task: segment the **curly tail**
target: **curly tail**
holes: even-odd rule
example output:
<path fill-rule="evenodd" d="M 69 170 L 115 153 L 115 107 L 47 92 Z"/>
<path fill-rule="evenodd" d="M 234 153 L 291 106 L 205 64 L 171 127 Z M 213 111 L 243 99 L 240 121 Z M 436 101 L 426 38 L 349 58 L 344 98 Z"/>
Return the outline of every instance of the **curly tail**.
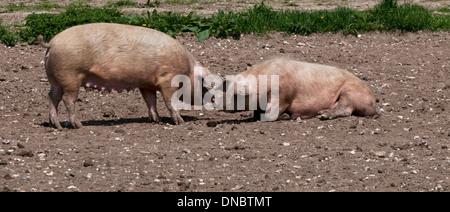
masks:
<path fill-rule="evenodd" d="M 36 38 L 38 39 L 38 43 L 43 47 L 45 48 L 49 48 L 52 46 L 48 43 L 46 43 L 45 44 L 44 39 L 42 35 L 40 35 Z"/>

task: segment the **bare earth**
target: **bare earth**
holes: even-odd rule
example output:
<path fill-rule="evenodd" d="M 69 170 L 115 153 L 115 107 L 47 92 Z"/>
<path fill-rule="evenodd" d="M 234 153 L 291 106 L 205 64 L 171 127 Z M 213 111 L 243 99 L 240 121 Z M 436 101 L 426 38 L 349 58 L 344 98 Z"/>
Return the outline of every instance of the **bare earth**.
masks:
<path fill-rule="evenodd" d="M 0 44 L 0 191 L 450 191 L 450 51 L 450 32 L 431 33 L 425 32 L 401 34 L 374 32 L 355 37 L 336 34 L 316 34 L 309 36 L 286 36 L 281 33 L 272 33 L 264 37 L 253 35 L 243 35 L 240 40 L 211 38 L 201 43 L 197 42 L 197 38 L 186 34 L 176 38 L 192 51 L 194 57 L 216 74 L 237 74 L 251 65 L 274 56 L 284 56 L 304 61 L 330 65 L 348 70 L 364 80 L 379 99 L 378 106 L 382 112 L 379 118 L 350 117 L 324 121 L 315 118 L 301 121 L 255 122 L 250 112 L 232 114 L 213 111 L 182 111 L 186 124 L 172 126 L 170 118 L 160 95 L 158 101 L 158 109 L 164 124 L 149 123 L 147 116 L 147 108 L 139 92 L 109 93 L 80 91 L 76 112 L 84 125 L 83 129 L 68 129 L 68 122 L 63 122 L 64 130 L 58 131 L 48 125 L 48 102 L 47 95 L 49 88 L 43 65 L 45 49 L 34 45 L 9 48 Z M 67 112 L 61 103 L 61 122 L 67 119 Z"/>

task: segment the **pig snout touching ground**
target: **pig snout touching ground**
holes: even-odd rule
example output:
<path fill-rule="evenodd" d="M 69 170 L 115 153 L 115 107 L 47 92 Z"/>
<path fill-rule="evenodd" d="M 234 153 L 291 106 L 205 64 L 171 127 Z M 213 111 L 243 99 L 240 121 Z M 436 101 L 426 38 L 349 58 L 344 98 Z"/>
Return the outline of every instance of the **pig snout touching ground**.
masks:
<path fill-rule="evenodd" d="M 184 46 L 171 37 L 161 32 L 147 28 L 118 24 L 99 23 L 75 26 L 58 34 L 48 43 L 44 43 L 42 36 L 37 39 L 43 47 L 48 48 L 45 58 L 45 68 L 48 79 L 51 86 L 49 94 L 50 101 L 49 108 L 49 121 L 59 130 L 61 126 L 57 117 L 59 101 L 63 100 L 68 112 L 70 122 L 74 128 L 81 128 L 82 124 L 75 115 L 75 105 L 80 87 L 90 88 L 108 92 L 139 89 L 147 105 L 151 121 L 159 122 L 160 118 L 156 108 L 156 92 L 160 91 L 174 123 L 178 124 L 184 122 L 178 110 L 172 108 L 171 97 L 180 87 L 171 87 L 172 78 L 177 75 L 186 75 L 192 80 L 209 75 L 209 71 L 197 62 Z"/>
<path fill-rule="evenodd" d="M 255 118 L 260 119 L 262 115 L 267 115 L 266 120 L 272 121 L 277 119 L 281 114 L 286 113 L 293 119 L 301 118 L 305 119 L 317 117 L 323 120 L 353 115 L 362 116 L 371 116 L 377 114 L 375 106 L 376 99 L 367 85 L 361 80 L 352 74 L 344 70 L 329 66 L 308 63 L 282 58 L 275 58 L 253 66 L 232 81 L 236 86 L 222 89 L 228 93 L 224 94 L 223 103 L 223 111 L 234 112 L 248 110 L 254 110 Z M 240 96 L 244 101 L 245 107 L 238 108 Z M 224 98 L 229 92 L 234 94 L 234 98 Z M 265 110 L 261 108 L 261 104 L 266 101 Z M 261 78 L 268 81 L 262 85 Z M 224 82 L 225 85 L 231 82 Z M 242 90 L 238 91 L 239 86 Z M 234 99 L 232 103 L 229 102 Z"/>

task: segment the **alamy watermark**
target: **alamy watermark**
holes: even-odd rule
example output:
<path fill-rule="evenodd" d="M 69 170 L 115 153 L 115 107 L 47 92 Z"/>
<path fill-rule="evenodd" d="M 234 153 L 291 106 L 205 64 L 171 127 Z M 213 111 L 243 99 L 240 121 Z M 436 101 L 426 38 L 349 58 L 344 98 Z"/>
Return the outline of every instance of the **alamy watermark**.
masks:
<path fill-rule="evenodd" d="M 171 101 L 172 107 L 176 110 L 202 110 L 203 106 L 207 110 L 237 111 L 256 110 L 264 111 L 261 115 L 260 121 L 273 121 L 277 119 L 279 114 L 279 75 L 248 75 L 244 77 L 243 75 L 227 75 L 224 80 L 218 75 L 211 74 L 207 76 L 203 76 L 200 74 L 194 74 L 193 86 L 189 76 L 183 75 L 178 75 L 173 78 L 171 82 L 171 87 L 179 87 L 181 82 L 182 86 L 172 95 Z M 181 97 L 185 104 L 180 104 Z M 205 88 L 210 88 L 206 92 Z"/>

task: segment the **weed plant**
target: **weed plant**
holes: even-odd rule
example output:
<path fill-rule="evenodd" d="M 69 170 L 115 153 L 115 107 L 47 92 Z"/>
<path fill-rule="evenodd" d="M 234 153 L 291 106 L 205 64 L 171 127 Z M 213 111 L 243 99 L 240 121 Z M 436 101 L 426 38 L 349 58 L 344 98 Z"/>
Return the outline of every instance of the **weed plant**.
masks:
<path fill-rule="evenodd" d="M 262 3 L 258 4 L 244 12 L 221 11 L 209 17 L 200 17 L 192 12 L 187 15 L 170 12 L 159 13 L 155 10 L 144 15 L 138 14 L 132 14 L 124 15 L 114 7 L 131 6 L 135 3 L 128 0 L 114 3 L 109 3 L 108 7 L 100 8 L 93 8 L 86 4 L 72 4 L 68 6 L 66 11 L 59 14 L 31 14 L 26 17 L 26 24 L 11 32 L 8 27 L 0 25 L 0 38 L 6 45 L 14 45 L 17 41 L 33 42 L 40 33 L 48 40 L 58 33 L 72 26 L 83 24 L 103 22 L 110 23 L 119 23 L 153 28 L 173 36 L 187 31 L 198 37 L 199 42 L 213 36 L 221 38 L 228 37 L 239 38 L 241 34 L 253 33 L 263 35 L 272 31 L 276 31 L 293 34 L 309 35 L 313 33 L 323 33 L 330 32 L 357 35 L 355 34 L 371 31 L 387 31 L 416 32 L 420 30 L 439 31 L 450 31 L 450 15 L 436 15 L 430 10 L 418 5 L 412 4 L 398 5 L 396 0 L 384 0 L 373 8 L 362 11 L 341 7 L 331 10 L 306 11 L 292 10 L 284 10 L 278 11 L 271 8 Z"/>

